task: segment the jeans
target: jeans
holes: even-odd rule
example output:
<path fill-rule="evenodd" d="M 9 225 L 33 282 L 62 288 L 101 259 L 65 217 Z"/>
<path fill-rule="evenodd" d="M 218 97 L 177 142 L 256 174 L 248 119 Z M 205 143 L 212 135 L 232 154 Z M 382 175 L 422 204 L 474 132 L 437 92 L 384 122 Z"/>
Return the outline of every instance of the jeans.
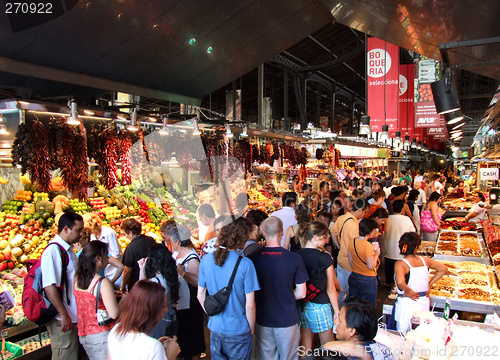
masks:
<path fill-rule="evenodd" d="M 211 360 L 249 360 L 252 358 L 253 338 L 250 332 L 240 335 L 224 335 L 211 331 L 210 340 Z"/>
<path fill-rule="evenodd" d="M 344 269 L 339 265 L 337 267 L 337 278 L 342 288 L 342 293 L 341 291 L 338 295 L 338 303 L 339 309 L 342 307 L 344 299 L 346 298 L 348 294 L 349 288 L 348 280 L 351 273 L 351 272 Z"/>
<path fill-rule="evenodd" d="M 376 309 L 377 291 L 377 283 L 376 276 L 367 276 L 352 272 L 348 280 L 349 284 L 349 296 L 357 297 L 367 301 L 373 304 L 375 310 Z"/>
<path fill-rule="evenodd" d="M 107 340 L 109 331 L 105 331 L 96 334 L 88 335 L 79 337 L 79 340 L 86 352 L 90 360 L 107 360 Z"/>
<path fill-rule="evenodd" d="M 298 350 L 300 338 L 300 329 L 298 324 L 288 327 L 266 327 L 255 324 L 256 359 L 265 360 L 298 360 Z"/>

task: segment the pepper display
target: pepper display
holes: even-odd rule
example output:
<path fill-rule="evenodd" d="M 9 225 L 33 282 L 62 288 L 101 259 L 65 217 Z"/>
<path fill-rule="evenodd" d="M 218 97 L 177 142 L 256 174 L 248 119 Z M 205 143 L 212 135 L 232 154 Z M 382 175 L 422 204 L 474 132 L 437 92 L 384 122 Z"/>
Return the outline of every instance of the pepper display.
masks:
<path fill-rule="evenodd" d="M 37 150 L 33 152 L 32 161 L 28 170 L 29 170 L 31 181 L 38 183 L 38 190 L 42 192 L 48 192 L 50 189 L 51 178 L 50 169 L 50 161 L 47 132 L 41 121 L 35 121 L 31 127 L 31 136 L 33 143 L 33 148 Z"/>

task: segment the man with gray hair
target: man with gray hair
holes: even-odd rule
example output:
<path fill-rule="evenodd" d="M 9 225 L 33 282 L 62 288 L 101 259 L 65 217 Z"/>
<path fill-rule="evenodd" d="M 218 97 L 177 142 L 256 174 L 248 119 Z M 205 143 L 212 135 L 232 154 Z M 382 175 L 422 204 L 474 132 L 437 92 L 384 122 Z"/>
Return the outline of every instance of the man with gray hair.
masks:
<path fill-rule="evenodd" d="M 299 318 L 295 301 L 304 298 L 306 294 L 306 283 L 309 278 L 304 264 L 300 256 L 281 247 L 280 241 L 283 233 L 283 223 L 279 218 L 271 216 L 263 221 L 261 225 L 261 230 L 266 241 L 266 246 L 248 256 L 254 263 L 261 289 L 255 293 L 256 310 L 255 341 L 257 358 L 266 360 L 285 359 L 298 359 L 298 350 L 300 338 Z"/>

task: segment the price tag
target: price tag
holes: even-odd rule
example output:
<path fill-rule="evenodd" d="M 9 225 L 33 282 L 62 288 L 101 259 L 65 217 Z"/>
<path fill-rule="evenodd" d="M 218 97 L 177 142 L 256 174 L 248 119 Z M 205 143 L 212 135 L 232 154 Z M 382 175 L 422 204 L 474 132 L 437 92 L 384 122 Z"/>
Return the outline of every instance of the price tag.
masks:
<path fill-rule="evenodd" d="M 161 208 L 161 203 L 159 198 L 157 196 L 155 199 L 154 197 L 154 201 L 155 203 L 157 208 Z"/>

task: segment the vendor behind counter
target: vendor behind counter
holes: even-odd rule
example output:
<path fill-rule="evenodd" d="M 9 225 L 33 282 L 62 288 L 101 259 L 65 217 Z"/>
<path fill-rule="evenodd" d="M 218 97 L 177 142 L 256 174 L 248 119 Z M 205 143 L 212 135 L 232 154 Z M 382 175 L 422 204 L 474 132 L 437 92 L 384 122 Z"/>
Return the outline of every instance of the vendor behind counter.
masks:
<path fill-rule="evenodd" d="M 476 222 L 481 221 L 485 218 L 487 209 L 491 209 L 491 205 L 486 203 L 485 197 L 483 193 L 479 191 L 474 191 L 472 197 L 473 206 L 469 212 L 465 217 L 465 221 Z"/>

